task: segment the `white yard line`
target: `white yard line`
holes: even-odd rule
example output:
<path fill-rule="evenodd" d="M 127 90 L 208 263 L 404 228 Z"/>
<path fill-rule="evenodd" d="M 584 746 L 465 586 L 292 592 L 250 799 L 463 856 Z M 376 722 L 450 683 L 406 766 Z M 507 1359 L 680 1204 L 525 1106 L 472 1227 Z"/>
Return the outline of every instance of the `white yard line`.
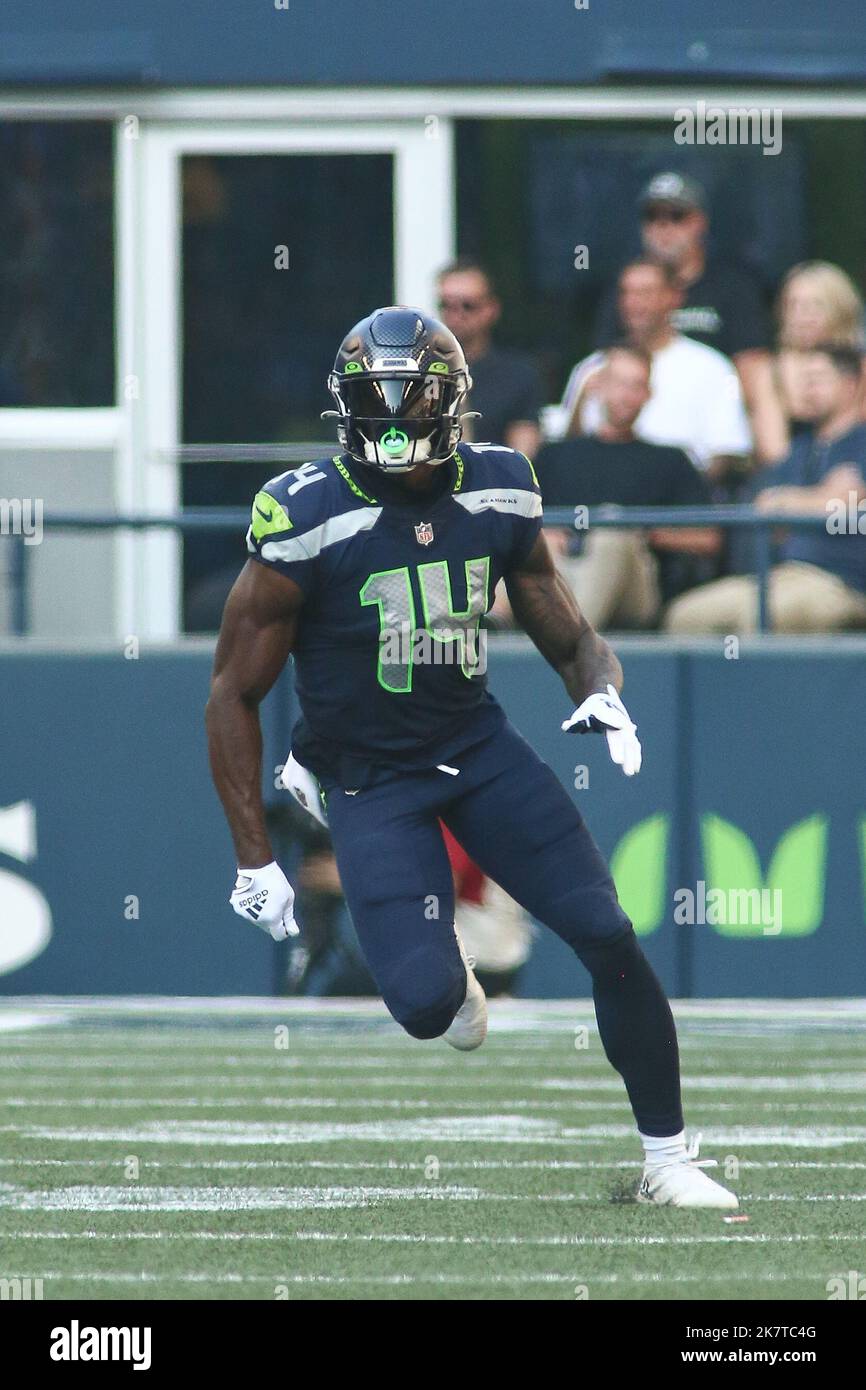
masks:
<path fill-rule="evenodd" d="M 40 1077 L 60 1084 L 72 1073 L 108 1073 L 108 1079 L 116 1079 L 117 1072 L 143 1079 L 171 1077 L 173 1083 L 186 1079 L 195 1084 L 210 1082 L 220 1084 L 230 1078 L 251 1080 L 260 1085 L 269 1081 L 301 1082 L 309 1075 L 311 1084 L 321 1084 L 323 1074 L 334 1077 L 336 1084 L 357 1084 L 357 1073 L 363 1073 L 364 1084 L 423 1084 L 431 1073 L 438 1073 L 436 1085 L 471 1081 L 478 1071 L 525 1073 L 527 1084 L 536 1084 L 541 1067 L 552 1089 L 561 1083 L 603 1082 L 608 1085 L 620 1084 L 610 1071 L 609 1064 L 597 1048 L 579 1052 L 567 1047 L 539 1056 L 512 1056 L 482 1051 L 472 1055 L 470 1066 L 452 1052 L 408 1053 L 399 1060 L 400 1077 L 393 1077 L 395 1059 L 361 1053 L 351 1056 L 328 1054 L 322 1050 L 280 1052 L 271 1047 L 261 1047 L 247 1058 L 231 1054 L 215 1054 L 212 1048 L 199 1059 L 183 1055 L 183 1071 L 176 1070 L 178 1043 L 165 1059 L 130 1054 L 124 1047 L 89 1056 L 70 1050 L 68 1054 L 47 1053 L 44 1045 L 29 1056 L 4 1048 L 1 1080 L 15 1078 L 16 1084 Z M 783 1054 L 772 1074 L 773 1082 L 808 1078 L 818 1087 L 821 1077 L 851 1076 L 863 1083 L 863 1070 L 844 1071 L 844 1049 L 834 1049 L 825 1057 L 817 1057 L 811 1048 L 801 1069 Z M 717 1075 L 703 1058 L 684 1068 L 684 1083 L 709 1087 Z M 750 1085 L 768 1073 L 759 1066 L 753 1071 L 743 1070 L 741 1074 Z M 750 1058 L 725 1056 L 724 1060 L 746 1066 Z M 862 1042 L 855 1055 L 866 1063 L 866 1042 Z M 721 1074 L 723 1084 L 733 1084 L 728 1075 Z M 764 1054 L 760 1061 L 765 1070 L 768 1059 Z"/>
<path fill-rule="evenodd" d="M 476 1189 L 453 1186 L 375 1187 L 218 1187 L 172 1187 L 136 1185 L 116 1186 L 85 1185 L 36 1190 L 0 1183 L 0 1207 L 16 1211 L 111 1212 L 163 1212 L 287 1211 L 364 1208 L 382 1201 L 476 1201 L 488 1196 Z"/>
<path fill-rule="evenodd" d="M 648 1248 L 665 1247 L 680 1248 L 719 1244 L 795 1245 L 822 1242 L 844 1243 L 860 1241 L 862 1237 L 843 1233 L 825 1234 L 810 1233 L 762 1234 L 733 1233 L 697 1235 L 520 1237 L 516 1236 L 441 1236 L 380 1233 L 346 1235 L 323 1232 L 299 1232 L 283 1239 L 288 1245 L 293 1241 L 334 1244 L 397 1244 L 413 1246 L 543 1248 Z M 117 1275 L 128 1280 L 159 1279 L 167 1281 L 189 1277 L 182 1274 L 136 1274 Z M 40 1276 L 44 1278 L 111 1278 L 110 1274 L 100 1275 L 70 1274 L 54 1271 Z M 317 1275 L 280 1277 L 263 1275 L 251 1277 L 276 1277 L 279 1281 L 329 1279 L 336 1276 Z M 268 1232 L 251 1236 L 240 1234 L 238 1238 L 269 1240 L 273 1238 Z M 410 1275 L 405 1277 L 422 1283 L 430 1281 L 430 1276 Z M 215 1233 L 197 1233 L 204 1240 L 221 1239 Z M 752 1272 L 751 1279 L 763 1279 L 763 1275 Z M 176 1232 L 173 1238 L 181 1240 L 186 1237 Z M 573 1282 L 579 1282 L 576 1276 L 566 1276 Z M 202 1275 L 203 1280 L 221 1277 Z M 152 1233 L 144 1233 L 148 1239 Z"/>
<path fill-rule="evenodd" d="M 10 1110 L 110 1111 L 115 1110 L 151 1111 L 156 1109 L 173 1111 L 216 1112 L 277 1110 L 292 1114 L 298 1111 L 335 1111 L 372 1110 L 376 1112 L 427 1112 L 444 1109 L 454 1113 L 482 1117 L 498 1111 L 503 1103 L 501 1097 L 487 1102 L 479 1095 L 465 1100 L 391 1098 L 358 1094 L 354 1099 L 314 1096 L 199 1097 L 193 1096 L 165 1097 L 161 1096 L 3 1097 L 2 1104 Z M 621 1114 L 628 1109 L 624 1093 L 620 1099 L 602 1100 L 540 1101 L 509 1096 L 506 1103 L 511 1111 L 567 1117 L 578 1114 Z M 787 1102 L 775 1100 L 751 1103 L 769 1117 L 789 1115 L 803 1117 L 806 1113 L 820 1117 L 861 1116 L 864 1111 L 863 1102 L 804 1100 Z M 735 1117 L 744 1110 L 737 1101 L 718 1101 L 702 1099 L 691 1107 L 702 1116 L 708 1114 Z"/>
<path fill-rule="evenodd" d="M 576 1247 L 692 1246 L 707 1244 L 795 1244 L 822 1241 L 843 1242 L 862 1242 L 862 1235 L 849 1234 L 787 1233 L 776 1234 L 766 1233 L 747 1234 L 741 1233 L 694 1235 L 586 1236 L 523 1237 L 515 1236 L 441 1236 L 376 1233 L 343 1234 L 339 1233 L 297 1232 L 290 1239 L 318 1241 L 329 1243 L 386 1243 L 506 1246 L 542 1244 L 546 1245 Z"/>
<path fill-rule="evenodd" d="M 862 1073 L 846 1072 L 801 1073 L 787 1076 L 769 1075 L 725 1075 L 683 1078 L 683 1091 L 751 1093 L 866 1093 L 866 1069 Z M 234 1088 L 252 1091 L 274 1086 L 276 1068 L 268 1068 L 268 1074 L 189 1073 L 130 1078 L 125 1069 L 118 1075 L 115 1061 L 115 1074 L 87 1081 L 89 1095 L 110 1088 L 132 1091 L 145 1097 L 147 1084 L 167 1090 L 207 1084 L 221 1092 Z M 539 1078 L 530 1071 L 524 1080 L 508 1079 L 512 1088 L 584 1094 L 623 1095 L 623 1083 L 616 1075 L 554 1078 Z M 277 1078 L 285 1088 L 287 1100 L 303 1089 L 349 1090 L 358 1095 L 358 1076 L 310 1076 L 294 1073 Z M 68 1085 L 68 1078 L 39 1075 L 25 1076 L 9 1075 L 10 1084 L 30 1103 L 39 1103 L 29 1092 L 57 1091 L 56 1101 L 64 1100 L 63 1091 Z M 425 1085 L 425 1076 L 404 1074 L 398 1076 L 376 1073 L 364 1076 L 363 1085 L 383 1089 L 417 1090 Z M 437 1077 L 437 1092 L 476 1090 L 479 1082 L 473 1072 Z M 544 1101 L 537 1104 L 569 1106 L 573 1101 Z M 287 1068 L 302 1068 L 298 1059 L 284 1063 Z M 45 1104 L 53 1098 L 45 1095 Z M 177 1097 L 178 1103 L 189 1098 Z M 277 1097 L 263 1097 L 276 1102 Z M 333 1097 L 334 1103 L 344 1103 Z"/>
<path fill-rule="evenodd" d="M 319 1024 L 326 1021 L 373 1023 L 381 1027 L 383 1037 L 403 1038 L 379 1000 L 337 1000 L 230 997 L 209 998 L 148 996 L 144 997 L 88 997 L 26 996 L 5 998 L 0 1016 L 6 1030 L 34 1028 L 36 1018 L 44 1021 L 43 1026 L 87 1020 L 166 1019 L 174 1023 L 198 1018 L 206 1023 L 222 1019 L 268 1020 Z M 674 1001 L 674 1013 L 679 1020 L 732 1025 L 741 1036 L 749 1029 L 759 1034 L 763 1029 L 800 1023 L 829 1028 L 866 1025 L 866 999 L 765 1000 L 731 999 Z M 491 1032 L 496 1034 L 568 1031 L 579 1017 L 591 1019 L 593 1011 L 588 1000 L 499 1001 L 491 1008 Z"/>
<path fill-rule="evenodd" d="M 240 1023 L 237 1028 L 175 1026 L 146 1031 L 113 1023 L 92 1032 L 76 1026 L 53 1032 L 47 1037 L 33 1032 L 5 1038 L 4 1047 L 17 1056 L 35 1056 L 49 1048 L 57 1054 L 116 1055 L 119 1049 L 140 1057 L 172 1053 L 180 1041 L 193 1060 L 226 1052 L 242 1056 L 277 1052 L 274 1041 L 279 1027 L 282 1037 L 288 1036 L 288 1049 L 315 1055 L 323 1051 L 350 1058 L 360 1046 L 365 1055 L 388 1060 L 397 1052 L 411 1060 L 448 1058 L 453 1066 L 455 1059 L 441 1048 L 439 1040 L 417 1041 L 396 1028 L 386 1031 L 361 1024 L 355 1029 L 341 1029 L 337 1020 L 324 1018 L 314 1028 L 291 1019 L 255 1024 Z M 849 1027 L 843 1018 L 838 1030 L 818 1028 L 808 1032 L 802 1020 L 793 1020 L 790 1027 L 755 1032 L 747 1027 L 723 1033 L 718 1027 L 686 1022 L 682 1036 L 684 1050 L 705 1055 L 708 1037 L 719 1051 L 750 1053 L 757 1038 L 768 1052 L 784 1052 L 796 1038 L 820 1055 L 843 1050 L 863 1052 L 863 1028 L 858 1024 Z M 516 1050 L 520 1057 L 529 1059 L 540 1052 L 574 1052 L 573 1033 L 578 1026 L 586 1029 L 591 1047 L 600 1045 L 593 1016 L 574 1014 L 569 1029 L 547 1032 L 543 1030 L 514 1039 L 493 1035 L 481 1056 L 504 1055 L 507 1049 Z"/>
<path fill-rule="evenodd" d="M 35 1029 L 42 1029 L 56 1025 L 57 1021 L 56 1015 L 50 1012 L 29 1012 L 25 1009 L 10 1010 L 4 1007 L 0 1007 L 0 1033 L 24 1031 Z"/>
<path fill-rule="evenodd" d="M 240 1282 L 269 1282 L 274 1284 L 335 1282 L 360 1284 L 389 1282 L 448 1283 L 476 1284 L 507 1279 L 513 1282 L 558 1281 L 574 1284 L 580 1282 L 578 1275 L 523 1274 L 499 1276 L 480 1273 L 476 1276 L 448 1275 L 335 1276 L 318 1274 L 282 1276 L 278 1273 L 266 1274 L 230 1274 L 195 1277 L 201 1280 Z M 755 1283 L 755 1273 L 668 1274 L 641 1271 L 603 1274 L 594 1272 L 585 1282 L 592 1286 L 635 1283 L 690 1284 L 741 1282 Z M 143 1278 L 186 1281 L 189 1276 L 184 1272 L 174 1275 L 145 1275 L 123 1271 L 82 1274 L 51 1271 L 43 1279 L 84 1279 L 138 1281 Z M 105 1239 L 201 1239 L 272 1240 L 277 1238 L 266 1234 L 249 1235 L 233 1233 L 220 1237 L 208 1232 L 193 1233 L 185 1238 L 172 1232 L 137 1233 L 107 1237 Z M 812 1283 L 820 1280 L 820 1275 L 768 1271 L 760 1275 L 761 1282 L 783 1282 Z M 520 1243 L 540 1245 L 548 1242 L 521 1241 Z M 55 1233 L 53 1238 L 64 1239 L 67 1233 Z"/>
<path fill-rule="evenodd" d="M 365 1275 L 282 1275 L 278 1271 L 267 1275 L 241 1275 L 235 1272 L 209 1276 L 202 1273 L 129 1273 L 124 1270 L 102 1270 L 98 1273 L 65 1273 L 59 1269 L 52 1269 L 42 1276 L 45 1283 L 55 1279 L 61 1283 L 173 1284 L 272 1284 L 275 1290 L 287 1284 L 298 1286 L 305 1284 L 344 1287 L 370 1287 L 437 1286 L 474 1288 L 493 1286 L 519 1287 L 523 1284 L 561 1284 L 575 1288 L 583 1284 L 590 1290 L 597 1284 L 619 1284 L 638 1283 L 683 1284 L 717 1282 L 755 1282 L 754 1275 L 629 1275 L 589 1275 L 583 1279 L 579 1275 L 556 1275 L 552 1272 L 533 1275 Z M 759 1279 L 795 1283 L 820 1283 L 820 1276 L 796 1275 L 762 1275 Z"/>
<path fill-rule="evenodd" d="M 264 1159 L 203 1160 L 145 1160 L 140 1165 L 142 1170 L 241 1171 L 321 1170 L 346 1172 L 387 1171 L 425 1172 L 426 1164 L 421 1161 L 348 1161 Z M 499 1171 L 640 1171 L 642 1160 L 485 1160 L 481 1159 L 464 1161 L 449 1158 L 440 1164 L 450 1172 Z M 35 1169 L 46 1168 L 101 1169 L 123 1168 L 124 1159 L 92 1159 L 0 1158 L 0 1167 Z M 765 1170 L 866 1171 L 866 1162 L 802 1161 L 769 1161 L 740 1159 L 740 1170 Z"/>
<path fill-rule="evenodd" d="M 606 1197 L 594 1192 L 494 1192 L 430 1181 L 424 1186 L 389 1187 L 367 1186 L 216 1186 L 108 1185 L 84 1184 L 37 1190 L 0 1182 L 0 1209 L 47 1212 L 146 1212 L 230 1211 L 334 1209 L 362 1208 L 384 1201 L 423 1201 L 552 1204 L 608 1204 Z M 866 1194 L 745 1194 L 740 1194 L 742 1203 L 777 1203 L 858 1202 L 866 1200 Z"/>
<path fill-rule="evenodd" d="M 766 1202 L 803 1202 L 807 1203 L 828 1202 L 861 1202 L 866 1201 L 866 1193 L 794 1194 L 779 1193 L 759 1194 L 747 1194 L 739 1193 L 741 1203 Z"/>
<path fill-rule="evenodd" d="M 786 1076 L 772 1075 L 708 1075 L 703 1077 L 683 1076 L 683 1090 L 774 1092 L 802 1092 L 821 1091 L 866 1092 L 866 1069 L 861 1072 L 825 1072 L 818 1075 L 806 1072 Z M 563 1079 L 547 1078 L 539 1080 L 536 1084 L 541 1090 L 572 1091 L 594 1090 L 603 1091 L 613 1090 L 622 1084 L 618 1078 L 591 1078 L 583 1080 L 576 1077 Z"/>
<path fill-rule="evenodd" d="M 0 1130 L 39 1142 L 201 1145 L 224 1146 L 276 1146 L 352 1142 L 396 1143 L 413 1142 L 540 1145 L 546 1148 L 621 1141 L 636 1142 L 632 1124 L 609 1124 L 562 1127 L 554 1121 L 506 1113 L 464 1116 L 435 1115 L 422 1119 L 333 1123 L 306 1121 L 277 1123 L 209 1120 L 166 1122 L 153 1121 L 113 1128 L 68 1126 L 0 1125 Z M 866 1126 L 712 1126 L 704 1126 L 704 1149 L 719 1148 L 728 1151 L 757 1146 L 800 1148 L 817 1150 L 866 1143 Z"/>

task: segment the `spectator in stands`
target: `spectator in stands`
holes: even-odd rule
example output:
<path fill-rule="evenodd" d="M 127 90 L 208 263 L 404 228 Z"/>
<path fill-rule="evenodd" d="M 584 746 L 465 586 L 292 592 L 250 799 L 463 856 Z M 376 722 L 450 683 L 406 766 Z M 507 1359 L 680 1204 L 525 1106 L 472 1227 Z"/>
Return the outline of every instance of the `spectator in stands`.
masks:
<path fill-rule="evenodd" d="M 503 443 L 533 457 L 540 443 L 539 416 L 543 395 L 538 368 L 528 355 L 492 343 L 492 332 L 501 315 L 501 306 L 489 272 L 479 263 L 468 258 L 460 258 L 444 268 L 438 276 L 438 308 L 441 319 L 460 340 L 469 363 L 474 386 L 466 409 L 481 411 L 481 420 L 466 421 L 465 438 Z"/>
<path fill-rule="evenodd" d="M 651 443 L 636 436 L 635 423 L 651 399 L 651 358 L 645 350 L 622 343 L 607 350 L 598 379 L 599 424 L 593 434 L 543 445 L 537 459 L 537 472 L 546 506 L 596 506 L 604 503 L 639 506 L 706 505 L 710 500 L 708 484 L 680 448 Z M 647 533 L 639 530 L 591 527 L 585 532 L 546 527 L 549 544 L 582 610 L 596 628 L 616 624 L 647 626 L 656 620 L 662 591 L 667 596 L 683 586 L 689 556 L 713 557 L 720 545 L 717 531 L 706 528 L 657 528 Z"/>
<path fill-rule="evenodd" d="M 675 271 L 684 294 L 673 315 L 676 330 L 721 352 L 735 363 L 750 417 L 759 461 L 776 461 L 785 455 L 788 443 L 783 411 L 772 368 L 771 327 L 761 286 L 744 268 L 707 253 L 706 242 L 709 226 L 704 189 L 694 180 L 674 171 L 656 174 L 643 190 L 639 202 L 644 253 L 667 264 Z M 617 291 L 613 287 L 600 303 L 596 326 L 596 343 L 602 348 L 619 337 L 626 325 L 618 322 Z"/>
<path fill-rule="evenodd" d="M 782 284 L 777 301 L 778 337 L 776 369 L 780 392 L 791 432 L 795 433 L 809 426 L 806 378 L 812 351 L 821 343 L 832 342 L 857 347 L 863 347 L 863 301 L 853 282 L 840 268 L 827 262 L 813 261 L 798 265 L 789 271 Z M 866 398 L 861 391 L 861 407 L 866 403 Z"/>
<path fill-rule="evenodd" d="M 629 342 L 652 355 L 651 395 L 635 424 L 635 433 L 643 440 L 686 448 L 696 464 L 712 478 L 720 477 L 751 451 L 751 440 L 737 375 L 729 359 L 715 349 L 679 333 L 672 320 L 683 295 L 675 272 L 668 264 L 644 257 L 629 263 L 619 275 L 619 308 Z M 593 432 L 601 420 L 592 377 L 604 363 L 601 351 L 578 363 L 569 378 L 562 404 L 584 431 Z"/>
<path fill-rule="evenodd" d="M 824 528 L 787 531 L 770 574 L 769 603 L 771 626 L 778 632 L 821 632 L 866 625 L 866 538 L 850 525 L 851 512 L 859 519 L 858 505 L 866 496 L 866 427 L 861 418 L 859 402 L 863 354 L 849 345 L 821 345 L 808 355 L 803 384 L 804 402 L 813 425 L 794 439 L 788 458 L 762 475 L 755 506 L 769 513 L 813 514 L 827 519 Z M 724 634 L 754 631 L 757 615 L 757 581 L 753 576 L 737 575 L 719 580 L 676 598 L 667 613 L 665 627 L 673 633 L 719 632 Z"/>

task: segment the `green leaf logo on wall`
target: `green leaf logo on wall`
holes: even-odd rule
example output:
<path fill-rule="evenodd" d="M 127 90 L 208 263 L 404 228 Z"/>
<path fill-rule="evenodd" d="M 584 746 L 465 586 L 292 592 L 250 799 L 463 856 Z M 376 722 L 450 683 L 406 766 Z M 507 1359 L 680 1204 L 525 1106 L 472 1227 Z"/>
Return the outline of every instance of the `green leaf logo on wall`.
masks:
<path fill-rule="evenodd" d="M 779 937 L 802 937 L 814 933 L 823 917 L 828 831 L 828 817 L 816 813 L 791 827 L 781 837 L 772 856 L 765 881 L 758 855 L 749 837 L 735 825 L 712 813 L 701 817 L 702 859 L 707 891 L 718 889 L 730 895 L 781 891 L 782 921 Z M 669 816 L 659 812 L 639 822 L 623 835 L 610 858 L 610 865 L 620 901 L 639 936 L 650 935 L 670 914 L 665 900 L 670 829 Z M 762 937 L 766 934 L 760 921 L 711 924 L 714 930 L 728 937 Z M 861 822 L 861 848 L 866 882 L 866 816 Z"/>
<path fill-rule="evenodd" d="M 657 813 L 635 825 L 621 838 L 611 857 L 610 866 L 622 907 L 632 921 L 637 935 L 647 935 L 657 929 L 665 916 L 665 897 L 669 832 L 669 817 L 663 813 Z"/>
<path fill-rule="evenodd" d="M 752 842 L 738 827 L 716 815 L 708 814 L 701 817 L 701 837 L 707 889 L 719 889 L 729 894 L 765 889 L 781 892 L 782 921 L 780 937 L 800 937 L 812 934 L 822 921 L 823 913 L 828 829 L 827 816 L 816 814 L 797 823 L 782 835 L 771 858 L 765 883 L 758 857 Z M 716 924 L 715 929 L 722 935 L 737 937 L 761 937 L 764 933 L 760 922 Z"/>

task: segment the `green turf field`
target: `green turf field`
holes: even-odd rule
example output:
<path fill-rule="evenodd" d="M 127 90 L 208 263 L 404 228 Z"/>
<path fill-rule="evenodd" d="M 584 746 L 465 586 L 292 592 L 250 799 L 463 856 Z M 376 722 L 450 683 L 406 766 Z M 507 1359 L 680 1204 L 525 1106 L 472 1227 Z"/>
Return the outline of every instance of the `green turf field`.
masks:
<path fill-rule="evenodd" d="M 688 1126 L 704 1133 L 702 1157 L 718 1157 L 749 1221 L 725 1222 L 722 1213 L 682 1213 L 637 1205 L 639 1150 L 620 1083 L 604 1060 L 588 1004 L 493 1004 L 489 1041 L 474 1055 L 458 1055 L 439 1042 L 413 1043 L 388 1020 L 380 1006 L 242 1001 L 34 1002 L 0 1004 L 0 1278 L 43 1279 L 43 1298 L 472 1299 L 827 1299 L 827 1280 L 866 1270 L 866 1004 L 679 1006 Z"/>

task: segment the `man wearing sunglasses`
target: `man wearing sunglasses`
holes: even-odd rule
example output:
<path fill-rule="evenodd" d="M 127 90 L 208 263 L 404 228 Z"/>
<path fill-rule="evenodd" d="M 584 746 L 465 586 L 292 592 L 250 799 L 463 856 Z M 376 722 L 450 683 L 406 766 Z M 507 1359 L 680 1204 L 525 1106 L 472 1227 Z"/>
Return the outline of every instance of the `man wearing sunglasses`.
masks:
<path fill-rule="evenodd" d="M 645 187 L 639 199 L 642 247 L 647 255 L 673 268 L 682 287 L 682 302 L 671 318 L 676 331 L 716 349 L 734 361 L 751 421 L 758 457 L 763 462 L 779 459 L 788 451 L 784 416 L 773 379 L 769 316 L 759 284 L 741 267 L 707 254 L 706 242 L 709 226 L 705 193 L 699 182 L 675 171 L 656 174 Z M 596 322 L 596 347 L 607 347 L 622 336 L 623 328 L 619 321 L 616 286 L 612 286 L 601 302 Z"/>
<path fill-rule="evenodd" d="M 533 458 L 540 444 L 538 417 L 543 398 L 538 370 L 530 356 L 492 343 L 492 332 L 501 315 L 501 305 L 489 274 L 483 266 L 468 258 L 460 258 L 444 268 L 438 276 L 438 312 L 441 319 L 461 343 L 471 368 L 473 383 L 468 409 L 481 412 L 481 419 L 472 422 L 472 436 L 475 440 L 500 442 Z"/>

